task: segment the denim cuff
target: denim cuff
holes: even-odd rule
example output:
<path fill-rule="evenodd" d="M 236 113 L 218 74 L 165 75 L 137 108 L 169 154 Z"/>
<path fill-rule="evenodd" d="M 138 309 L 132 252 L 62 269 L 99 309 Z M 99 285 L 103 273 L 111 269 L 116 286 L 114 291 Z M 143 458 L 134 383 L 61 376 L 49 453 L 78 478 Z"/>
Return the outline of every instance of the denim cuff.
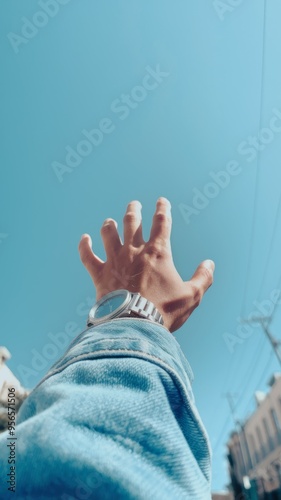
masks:
<path fill-rule="evenodd" d="M 192 370 L 175 337 L 163 326 L 145 319 L 131 318 L 117 318 L 86 329 L 73 340 L 65 353 L 50 369 L 34 390 L 47 379 L 60 372 L 72 364 L 79 361 L 115 357 L 136 357 L 157 365 L 166 371 L 171 377 L 180 391 L 186 408 L 193 416 L 203 435 L 211 457 L 212 453 L 209 439 L 197 409 L 192 389 L 192 383 L 194 378 Z"/>
<path fill-rule="evenodd" d="M 187 393 L 189 400 L 194 401 L 191 385 L 193 381 L 193 372 L 176 339 L 166 328 L 158 324 L 145 319 L 131 318 L 117 318 L 89 328 L 82 332 L 73 340 L 65 353 L 50 369 L 45 376 L 39 383 L 37 387 L 47 379 L 53 375 L 60 372 L 71 364 L 84 359 L 93 359 L 105 357 L 121 356 L 138 357 L 162 366 L 172 377 L 176 377 Z"/>

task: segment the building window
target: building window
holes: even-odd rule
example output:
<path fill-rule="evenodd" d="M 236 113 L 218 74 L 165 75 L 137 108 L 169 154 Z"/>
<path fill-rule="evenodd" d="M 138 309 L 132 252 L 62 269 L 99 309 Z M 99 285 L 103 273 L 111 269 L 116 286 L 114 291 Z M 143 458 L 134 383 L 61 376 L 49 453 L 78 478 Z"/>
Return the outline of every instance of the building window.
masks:
<path fill-rule="evenodd" d="M 274 450 L 274 445 L 269 428 L 268 423 L 268 422 L 264 417 L 263 422 L 263 423 L 266 435 L 267 441 L 267 450 L 269 453 Z"/>
<path fill-rule="evenodd" d="M 254 436 L 251 434 L 249 435 L 250 447 L 250 454 L 253 466 L 255 466 L 258 461 L 258 456 L 256 447 L 255 442 Z"/>
<path fill-rule="evenodd" d="M 260 448 L 263 444 L 263 440 L 261 432 L 259 427 L 257 427 L 256 430 L 258 441 Z"/>
<path fill-rule="evenodd" d="M 264 458 L 266 455 L 265 447 L 261 432 L 260 428 L 258 427 L 256 427 L 256 431 L 258 444 L 259 450 L 259 456 L 261 456 L 261 458 Z"/>
<path fill-rule="evenodd" d="M 271 415 L 271 417 L 275 433 L 275 439 L 276 443 L 275 443 L 277 446 L 281 444 L 281 426 L 276 412 L 275 409 L 272 408 L 270 411 Z"/>
<path fill-rule="evenodd" d="M 278 433 L 281 431 L 281 426 L 276 412 L 275 409 L 272 408 L 270 411 L 273 424 L 274 428 L 277 434 Z"/>

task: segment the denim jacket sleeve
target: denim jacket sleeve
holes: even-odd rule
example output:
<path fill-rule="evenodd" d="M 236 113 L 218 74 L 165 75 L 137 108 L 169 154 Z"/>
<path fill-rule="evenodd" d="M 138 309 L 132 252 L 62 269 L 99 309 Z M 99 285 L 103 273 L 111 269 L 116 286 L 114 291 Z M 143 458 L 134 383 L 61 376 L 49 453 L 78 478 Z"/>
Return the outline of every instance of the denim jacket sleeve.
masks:
<path fill-rule="evenodd" d="M 143 319 L 118 318 L 87 329 L 74 339 L 65 353 L 54 365 L 27 398 L 21 408 L 17 418 L 15 448 L 16 498 L 25 499 L 59 499 L 63 500 L 84 499 L 109 499 L 174 500 L 183 499 L 210 500 L 211 453 L 208 438 L 196 408 L 191 386 L 193 378 L 191 369 L 175 337 L 162 326 Z M 10 471 L 7 431 L 0 436 L 0 498 L 12 498 L 7 475 Z"/>

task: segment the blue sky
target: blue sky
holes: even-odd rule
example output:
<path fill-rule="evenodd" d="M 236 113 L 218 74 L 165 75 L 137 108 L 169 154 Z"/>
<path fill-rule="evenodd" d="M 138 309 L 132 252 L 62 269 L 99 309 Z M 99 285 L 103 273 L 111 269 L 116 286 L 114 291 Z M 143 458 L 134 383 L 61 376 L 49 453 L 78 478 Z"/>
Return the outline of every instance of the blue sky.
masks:
<path fill-rule="evenodd" d="M 124 211 L 129 200 L 139 199 L 143 206 L 144 236 L 148 237 L 157 198 L 164 195 L 171 201 L 173 218 L 172 244 L 175 264 L 183 279 L 188 279 L 202 260 L 210 258 L 216 262 L 215 282 L 199 309 L 175 335 L 191 365 L 195 376 L 194 389 L 197 404 L 213 446 L 213 489 L 223 489 L 228 480 L 225 457 L 225 443 L 233 426 L 225 394 L 233 392 L 237 418 L 243 419 L 254 409 L 253 394 L 256 389 L 265 390 L 269 376 L 279 368 L 261 328 L 254 327 L 238 344 L 239 319 L 257 311 L 256 301 L 268 300 L 273 290 L 280 287 L 280 214 L 278 210 L 281 180 L 280 166 L 281 138 L 280 2 L 273 0 L 265 6 L 264 0 L 244 0 L 234 9 L 227 0 L 219 12 L 217 3 L 205 0 L 188 1 L 178 0 L 99 2 L 91 0 L 62 2 L 42 16 L 42 6 L 48 2 L 16 1 L 2 5 L 0 15 L 2 75 L 2 153 L 0 210 L 1 344 L 7 346 L 13 355 L 9 366 L 28 387 L 33 387 L 64 349 L 55 345 L 54 339 L 70 339 L 85 326 L 87 312 L 95 298 L 93 286 L 79 260 L 77 248 L 80 237 L 85 231 L 92 235 L 94 252 L 105 259 L 99 228 L 106 217 L 116 218 L 121 232 Z M 273 334 L 280 338 L 281 307 L 277 305 L 271 327 Z M 83 132 L 95 129 L 91 151 Z"/>

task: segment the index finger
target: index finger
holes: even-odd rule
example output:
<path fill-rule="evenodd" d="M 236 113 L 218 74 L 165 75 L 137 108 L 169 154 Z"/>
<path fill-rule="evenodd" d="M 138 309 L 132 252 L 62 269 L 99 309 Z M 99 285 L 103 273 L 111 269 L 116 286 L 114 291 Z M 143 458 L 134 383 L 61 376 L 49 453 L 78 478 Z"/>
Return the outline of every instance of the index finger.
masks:
<path fill-rule="evenodd" d="M 155 215 L 154 213 L 153 221 L 150 234 L 150 242 L 158 240 L 165 243 L 170 244 L 171 229 L 172 225 L 171 209 L 171 205 L 168 199 L 164 198 L 165 197 L 160 197 L 157 201 Z"/>

